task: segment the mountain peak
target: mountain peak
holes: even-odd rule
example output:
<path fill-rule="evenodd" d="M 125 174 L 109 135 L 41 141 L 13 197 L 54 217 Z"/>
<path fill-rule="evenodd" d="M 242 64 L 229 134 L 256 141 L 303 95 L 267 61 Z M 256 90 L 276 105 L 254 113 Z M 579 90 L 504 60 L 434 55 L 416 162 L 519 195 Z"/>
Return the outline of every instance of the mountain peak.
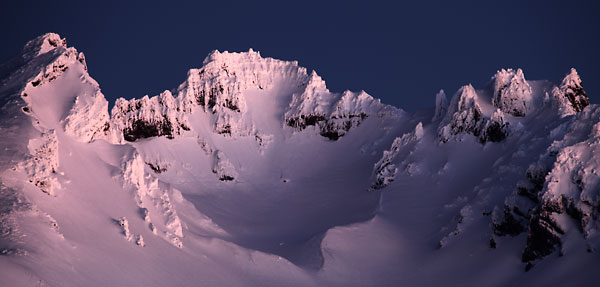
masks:
<path fill-rule="evenodd" d="M 100 278 L 98 285 L 176 285 L 209 282 L 224 286 L 273 285 L 347 285 L 357 281 L 370 285 L 397 285 L 396 278 L 415 278 L 407 285 L 519 285 L 521 278 L 531 285 L 591 285 L 598 257 L 600 230 L 600 166 L 600 107 L 589 103 L 574 68 L 552 91 L 552 101 L 576 116 L 561 118 L 548 105 L 529 110 L 528 92 L 537 104 L 553 86 L 547 81 L 526 81 L 522 70 L 502 69 L 494 75 L 495 90 L 464 85 L 448 99 L 443 89 L 436 94 L 434 121 L 429 121 L 430 112 L 407 113 L 382 103 L 363 91 L 330 92 L 324 80 L 314 71 L 298 66 L 297 62 L 265 58 L 253 50 L 236 53 L 213 51 L 199 68 L 190 70 L 180 86 L 153 96 L 117 100 L 111 112 L 98 84 L 88 74 L 81 56 L 58 35 L 50 33 L 28 42 L 29 56 L 16 56 L 0 75 L 0 243 L 1 266 L 8 274 L 8 285 L 60 284 L 70 286 Z M 527 269 L 555 252 L 563 256 L 558 261 L 551 258 L 527 275 L 518 269 L 519 259 Z M 493 277 L 466 276 L 456 279 L 455 274 L 481 274 L 487 270 L 501 271 Z M 160 272 L 135 272 L 156 269 L 152 258 L 161 258 Z M 432 280 L 410 274 L 440 273 Z M 132 272 L 123 272 L 122 266 L 133 266 Z M 106 259 L 106 264 L 98 264 L 96 258 Z"/>
<path fill-rule="evenodd" d="M 520 69 L 515 70 L 511 69 L 500 69 L 493 78 L 494 80 L 494 93 L 492 101 L 493 105 L 499 108 L 504 112 L 511 114 L 511 115 L 521 117 L 526 115 L 530 108 L 530 104 L 532 95 L 532 90 L 525 78 L 522 70 Z"/>
<path fill-rule="evenodd" d="M 459 95 L 458 109 L 460 110 L 464 110 L 469 108 L 476 104 L 475 101 L 477 97 L 477 94 L 475 90 L 471 84 L 469 84 L 464 86 L 459 90 L 460 96 Z"/>
<path fill-rule="evenodd" d="M 233 52 L 225 51 L 221 52 L 218 50 L 214 50 L 207 56 L 203 62 L 203 65 L 206 65 L 211 62 L 224 63 L 239 63 L 243 62 L 254 61 L 264 59 L 261 55 L 259 51 L 255 51 L 251 48 L 246 52 Z"/>
<path fill-rule="evenodd" d="M 67 48 L 67 43 L 66 38 L 61 38 L 59 34 L 53 33 L 46 33 L 46 34 L 39 36 L 34 39 L 29 41 L 25 46 L 24 50 L 25 54 L 29 57 L 34 57 L 48 52 L 59 47 Z"/>
<path fill-rule="evenodd" d="M 583 109 L 590 104 L 589 100 L 582 86 L 582 81 L 574 68 L 571 68 L 570 72 L 563 79 L 559 87 L 555 87 L 552 91 L 553 105 L 557 108 L 559 113 L 562 116 L 572 115 L 583 110 Z"/>
<path fill-rule="evenodd" d="M 575 68 L 571 68 L 569 73 L 563 78 L 561 85 L 561 87 L 567 87 L 565 86 L 572 87 L 581 87 L 582 83 L 582 81 Z"/>

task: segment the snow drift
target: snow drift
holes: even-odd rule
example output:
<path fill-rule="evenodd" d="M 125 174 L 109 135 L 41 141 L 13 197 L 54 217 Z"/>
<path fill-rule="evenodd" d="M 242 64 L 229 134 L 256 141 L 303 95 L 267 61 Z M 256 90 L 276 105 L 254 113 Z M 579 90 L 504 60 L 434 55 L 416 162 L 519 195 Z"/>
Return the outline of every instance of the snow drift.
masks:
<path fill-rule="evenodd" d="M 448 101 L 443 90 L 435 96 L 435 109 L 413 115 L 383 103 L 363 91 L 331 92 L 321 77 L 294 62 L 262 57 L 258 52 L 212 52 L 199 69 L 191 69 L 181 85 L 155 96 L 127 100 L 119 97 L 111 112 L 97 82 L 90 77 L 84 56 L 58 35 L 50 33 L 28 42 L 20 54 L 0 66 L 0 148 L 0 264 L 4 280 L 11 285 L 97 285 L 192 286 L 201 285 L 254 286 L 393 285 L 567 285 L 590 284 L 598 265 L 600 179 L 599 175 L 600 107 L 591 104 L 574 68 L 558 86 L 547 81 L 527 81 L 522 70 L 502 69 L 480 90 L 466 84 Z"/>

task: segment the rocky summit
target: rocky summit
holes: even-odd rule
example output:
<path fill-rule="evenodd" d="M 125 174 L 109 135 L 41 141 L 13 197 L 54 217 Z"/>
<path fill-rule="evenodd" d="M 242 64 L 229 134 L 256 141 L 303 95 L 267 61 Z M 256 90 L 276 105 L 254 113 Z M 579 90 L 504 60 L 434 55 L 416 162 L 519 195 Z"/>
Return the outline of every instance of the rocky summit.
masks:
<path fill-rule="evenodd" d="M 295 62 L 268 58 L 253 50 L 236 53 L 214 51 L 177 86 L 153 96 L 119 95 L 111 110 L 83 55 L 57 34 L 49 33 L 28 41 L 21 53 L 0 66 L 0 272 L 4 286 L 341 286 L 454 285 L 497 286 L 528 285 L 590 285 L 600 264 L 600 213 L 600 107 L 590 102 L 577 71 L 572 68 L 560 83 L 526 79 L 522 69 L 499 69 L 485 86 L 475 87 L 467 82 L 449 98 L 443 90 L 431 96 L 432 108 L 413 113 L 385 104 L 364 91 L 330 91 L 322 77 Z"/>

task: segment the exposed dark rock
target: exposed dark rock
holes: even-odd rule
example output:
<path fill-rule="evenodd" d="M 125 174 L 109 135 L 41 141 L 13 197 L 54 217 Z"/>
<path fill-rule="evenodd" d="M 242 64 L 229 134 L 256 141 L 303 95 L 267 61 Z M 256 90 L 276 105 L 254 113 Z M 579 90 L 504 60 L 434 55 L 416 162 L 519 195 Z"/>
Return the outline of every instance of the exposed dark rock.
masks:
<path fill-rule="evenodd" d="M 469 110 L 466 117 L 463 117 L 452 123 L 451 127 L 454 134 L 466 133 L 470 133 L 477 137 L 481 132 L 482 122 L 480 121 L 482 114 L 478 107 L 474 107 Z"/>
<path fill-rule="evenodd" d="M 216 128 L 216 132 L 219 134 L 231 135 L 231 125 L 229 124 L 225 124 L 224 126 Z"/>
<path fill-rule="evenodd" d="M 226 99 L 225 100 L 225 104 L 224 106 L 229 109 L 234 111 L 239 112 L 241 111 L 238 106 L 233 103 L 232 99 L 228 99 L 230 98 Z"/>
<path fill-rule="evenodd" d="M 524 182 L 519 182 L 517 185 L 517 193 L 518 195 L 526 197 L 532 201 L 537 203 L 538 201 L 538 197 L 537 193 L 539 190 L 534 188 L 532 184 L 528 181 L 522 181 Z"/>
<path fill-rule="evenodd" d="M 326 119 L 324 115 L 316 114 L 310 114 L 308 115 L 301 115 L 298 117 L 289 118 L 287 121 L 287 125 L 300 131 L 304 129 L 308 126 L 314 126 L 318 123 L 324 121 Z"/>
<path fill-rule="evenodd" d="M 199 105 L 204 106 L 205 104 L 205 92 L 206 91 L 202 90 L 195 95 L 196 103 Z"/>
<path fill-rule="evenodd" d="M 186 125 L 182 123 L 180 125 L 181 129 L 186 131 L 190 131 L 190 128 Z"/>
<path fill-rule="evenodd" d="M 516 117 L 524 117 L 527 113 L 529 109 L 529 100 L 532 93 L 532 89 L 524 77 L 524 75 L 521 69 L 514 70 L 512 69 L 502 69 L 497 72 L 494 77 L 494 96 L 492 99 L 492 104 L 503 112 L 510 114 Z"/>
<path fill-rule="evenodd" d="M 147 165 L 156 173 L 161 173 L 167 171 L 167 169 L 166 167 L 162 167 L 157 164 L 149 163 L 151 162 L 146 162 Z"/>
<path fill-rule="evenodd" d="M 210 111 L 216 105 L 217 99 L 219 96 L 223 94 L 225 90 L 222 84 L 218 83 L 211 87 L 207 90 L 203 89 L 197 92 L 195 96 L 196 102 L 197 104 L 206 108 Z M 234 104 L 232 99 L 227 98 L 223 106 L 227 108 L 235 111 L 240 112 L 239 107 L 235 104 Z M 201 74 L 204 72 L 202 70 Z"/>
<path fill-rule="evenodd" d="M 571 72 L 567 75 L 566 75 L 561 84 L 560 87 L 555 87 L 552 91 L 553 96 L 559 106 L 559 110 L 568 114 L 581 112 L 584 108 L 590 104 L 589 98 L 587 96 L 582 86 L 582 82 L 580 78 L 575 69 L 571 69 Z M 572 109 L 572 113 L 568 111 Z"/>
<path fill-rule="evenodd" d="M 487 121 L 483 116 L 480 108 L 477 104 L 473 104 L 472 106 L 458 111 L 453 114 L 450 123 L 444 126 L 440 130 L 439 137 L 441 142 L 446 143 L 452 136 L 465 133 L 467 134 L 471 134 L 479 138 L 483 134 Z M 480 141 L 485 142 L 484 140 L 480 139 Z M 483 135 L 482 138 L 486 138 Z"/>
<path fill-rule="evenodd" d="M 480 139 L 481 143 L 490 142 L 500 142 L 504 140 L 508 135 L 508 123 L 502 123 L 494 121 L 489 121 Z"/>
<path fill-rule="evenodd" d="M 377 178 L 373 184 L 371 186 L 372 189 L 376 190 L 381 189 L 387 186 L 390 183 L 386 184 L 385 185 L 384 178 Z M 390 179 L 387 181 L 392 182 L 393 182 L 393 179 Z"/>
<path fill-rule="evenodd" d="M 55 41 L 51 39 L 48 39 L 48 42 L 51 46 L 56 47 L 58 46 L 58 43 Z"/>
<path fill-rule="evenodd" d="M 515 236 L 525 231 L 525 227 L 524 227 L 522 222 L 517 219 L 510 211 L 508 207 L 505 206 L 504 211 L 504 216 L 503 220 L 499 223 L 493 223 L 493 230 L 495 235 L 502 236 L 507 236 L 505 235 Z"/>
<path fill-rule="evenodd" d="M 497 245 L 496 241 L 495 241 L 494 237 L 491 237 L 489 242 L 490 246 L 490 248 L 495 249 L 496 249 Z"/>
<path fill-rule="evenodd" d="M 587 106 L 590 104 L 589 99 L 581 86 L 571 86 L 567 91 L 565 94 L 566 97 L 569 101 L 573 107 L 576 112 L 580 112 L 581 111 Z"/>
<path fill-rule="evenodd" d="M 334 141 L 345 135 L 352 127 L 357 127 L 362 121 L 368 117 L 367 113 L 362 112 L 357 114 L 339 115 L 335 115 L 328 118 L 324 115 L 318 114 L 300 115 L 300 116 L 287 119 L 286 124 L 291 127 L 299 131 L 304 129 L 309 126 L 318 126 L 320 130 L 320 135 Z"/>
<path fill-rule="evenodd" d="M 551 217 L 551 212 L 547 212 L 543 211 L 541 214 L 533 216 L 530 222 L 529 229 L 529 233 L 527 239 L 527 244 L 522 256 L 522 262 L 528 262 L 533 261 L 549 255 L 555 251 L 557 246 L 561 247 L 561 241 L 560 236 L 565 233 Z"/>
<path fill-rule="evenodd" d="M 172 128 L 171 122 L 165 116 L 162 121 L 152 122 L 148 122 L 144 120 L 140 119 L 134 120 L 130 127 L 126 128 L 123 131 L 124 140 L 132 142 L 142 138 L 146 138 L 158 136 L 165 136 L 170 139 L 173 139 Z"/>
<path fill-rule="evenodd" d="M 336 131 L 323 131 L 319 134 L 322 136 L 334 141 L 339 139 L 343 134 L 341 134 Z"/>
<path fill-rule="evenodd" d="M 550 171 L 550 169 L 546 167 L 544 167 L 540 165 L 533 165 L 528 168 L 528 169 L 526 173 L 526 176 L 528 180 L 532 183 L 535 190 L 540 191 L 543 189 L 545 183 L 546 177 Z"/>
<path fill-rule="evenodd" d="M 233 181 L 234 179 L 234 177 L 227 175 L 221 175 L 223 176 L 219 177 L 219 180 L 222 181 Z"/>

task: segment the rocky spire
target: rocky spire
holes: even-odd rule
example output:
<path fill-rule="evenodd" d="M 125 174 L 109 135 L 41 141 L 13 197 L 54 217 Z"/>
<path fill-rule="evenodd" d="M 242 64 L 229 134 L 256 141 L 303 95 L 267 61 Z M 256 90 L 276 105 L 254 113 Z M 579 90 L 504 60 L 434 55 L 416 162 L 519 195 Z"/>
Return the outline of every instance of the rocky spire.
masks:
<path fill-rule="evenodd" d="M 464 133 L 469 133 L 479 137 L 484 121 L 481 108 L 477 102 L 478 96 L 471 84 L 461 87 L 453 97 L 446 116 L 440 125 L 439 133 L 439 137 L 442 142 L 447 142 L 452 136 Z"/>
<path fill-rule="evenodd" d="M 494 77 L 494 92 L 492 102 L 494 106 L 506 113 L 520 117 L 525 116 L 530 109 L 530 103 L 532 95 L 532 90 L 530 86 L 524 78 L 523 70 L 519 69 L 515 71 L 511 69 L 507 70 L 503 69 L 498 71 Z"/>
<path fill-rule="evenodd" d="M 554 107 L 558 109 L 559 113 L 563 116 L 571 115 L 581 111 L 590 104 L 589 99 L 583 89 L 581 80 L 576 70 L 572 68 L 569 74 L 566 75 L 561 84 L 560 87 L 555 87 L 552 91 L 552 98 Z"/>

